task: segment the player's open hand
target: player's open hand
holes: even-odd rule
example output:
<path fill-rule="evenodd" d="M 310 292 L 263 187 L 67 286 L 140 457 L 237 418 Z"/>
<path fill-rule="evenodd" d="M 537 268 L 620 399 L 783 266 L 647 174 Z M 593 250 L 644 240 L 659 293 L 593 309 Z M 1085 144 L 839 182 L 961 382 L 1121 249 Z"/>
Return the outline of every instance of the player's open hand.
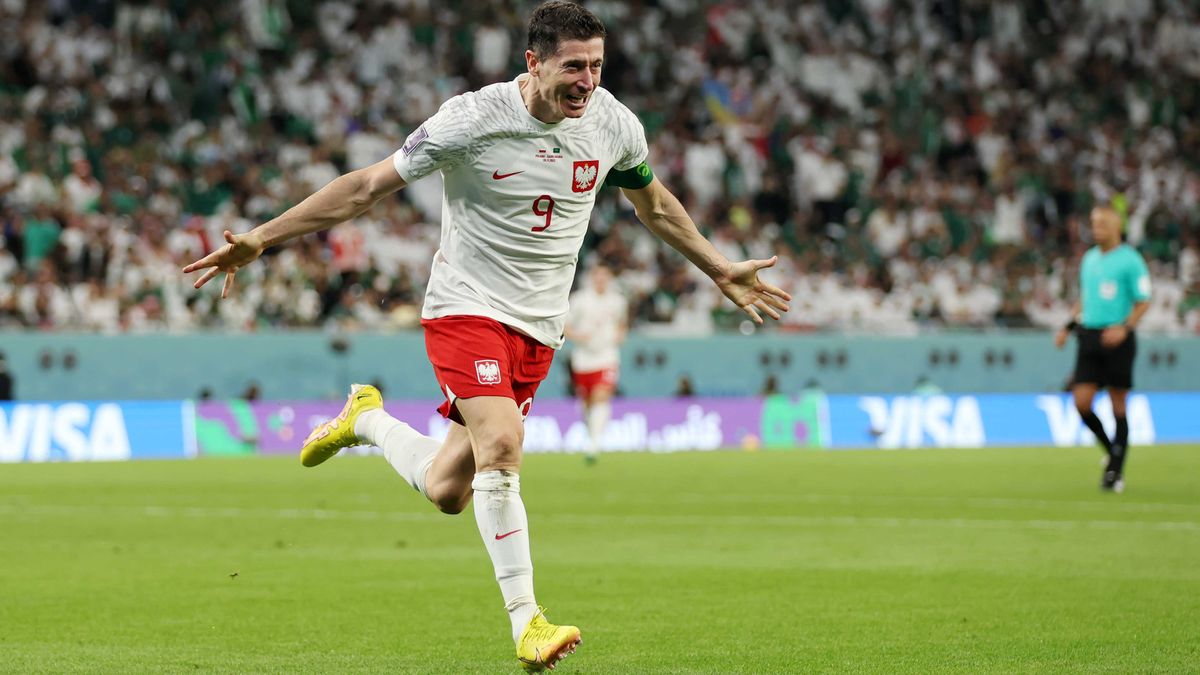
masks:
<path fill-rule="evenodd" d="M 1057 349 L 1062 349 L 1065 345 L 1068 339 L 1069 335 L 1069 331 L 1065 328 L 1059 330 L 1055 337 L 1055 345 Z"/>
<path fill-rule="evenodd" d="M 758 271 L 773 266 L 777 261 L 777 255 L 768 260 L 749 260 L 731 264 L 727 277 L 716 280 L 717 285 L 726 296 L 745 311 L 756 323 L 763 324 L 762 313 L 776 320 L 780 320 L 780 312 L 788 312 L 791 296 L 778 287 L 762 281 L 758 277 Z"/>
<path fill-rule="evenodd" d="M 236 272 L 242 267 L 254 261 L 261 255 L 264 248 L 255 234 L 249 233 L 237 235 L 226 229 L 224 236 L 227 244 L 215 251 L 183 268 L 183 273 L 189 273 L 206 268 L 210 268 L 196 280 L 193 287 L 198 289 L 222 272 L 226 274 L 221 296 L 227 298 L 232 288 Z"/>

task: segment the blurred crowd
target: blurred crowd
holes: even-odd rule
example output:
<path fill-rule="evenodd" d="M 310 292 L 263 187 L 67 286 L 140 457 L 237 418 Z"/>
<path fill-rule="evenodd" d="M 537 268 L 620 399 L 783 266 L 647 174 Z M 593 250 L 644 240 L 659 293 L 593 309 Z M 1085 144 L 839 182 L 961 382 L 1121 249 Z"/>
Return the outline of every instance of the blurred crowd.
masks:
<path fill-rule="evenodd" d="M 598 0 L 588 3 L 610 30 L 602 83 L 640 115 L 651 142 L 651 163 L 722 252 L 732 258 L 780 256 L 771 277 L 796 297 L 781 329 L 911 333 L 926 327 L 1042 327 L 1063 325 L 1075 296 L 1078 259 L 1090 244 L 1086 215 L 1094 203 L 1117 203 L 1127 215 L 1127 239 L 1147 256 L 1155 283 L 1154 305 L 1142 324 L 1147 331 L 1200 332 L 1200 45 L 1200 8 L 1190 0 L 1019 2 L 1015 0 L 739 0 Z M 0 0 L 0 327 L 118 331 L 316 327 L 379 329 L 415 326 L 440 222 L 440 183 L 436 176 L 416 184 L 358 220 L 283 247 L 241 273 L 234 298 L 217 302 L 215 289 L 194 290 L 179 268 L 222 243 L 221 230 L 243 231 L 280 213 L 341 173 L 385 159 L 446 97 L 523 72 L 524 21 L 534 3 L 522 1 L 365 0 L 241 0 L 229 2 L 74 0 Z M 616 189 L 600 196 L 580 263 L 611 265 L 629 296 L 635 330 L 701 335 L 742 321 L 700 274 L 643 230 Z"/>

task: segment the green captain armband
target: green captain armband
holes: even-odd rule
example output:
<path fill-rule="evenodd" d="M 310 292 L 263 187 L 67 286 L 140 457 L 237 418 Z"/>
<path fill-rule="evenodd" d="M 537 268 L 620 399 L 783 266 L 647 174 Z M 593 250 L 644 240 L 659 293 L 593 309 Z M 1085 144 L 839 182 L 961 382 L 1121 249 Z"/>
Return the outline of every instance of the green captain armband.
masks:
<path fill-rule="evenodd" d="M 655 177 L 646 161 L 640 164 L 627 170 L 611 170 L 606 177 L 605 185 L 628 189 L 642 189 L 649 185 Z"/>

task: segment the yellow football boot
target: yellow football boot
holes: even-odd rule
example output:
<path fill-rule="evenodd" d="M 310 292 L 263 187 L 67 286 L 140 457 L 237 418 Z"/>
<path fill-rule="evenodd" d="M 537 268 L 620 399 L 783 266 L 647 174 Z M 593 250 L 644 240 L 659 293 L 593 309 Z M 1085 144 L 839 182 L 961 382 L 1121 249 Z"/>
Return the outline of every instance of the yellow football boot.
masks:
<path fill-rule="evenodd" d="M 559 626 L 549 623 L 544 616 L 544 608 L 539 606 L 538 612 L 530 621 L 523 630 L 517 644 L 517 658 L 527 672 L 540 672 L 546 669 L 554 669 L 556 664 L 569 654 L 573 653 L 581 641 L 580 630 L 574 626 Z"/>
<path fill-rule="evenodd" d="M 369 385 L 354 384 L 351 388 L 351 392 L 345 405 L 338 416 L 316 427 L 305 440 L 300 453 L 301 463 L 307 467 L 313 467 L 334 456 L 343 448 L 363 444 L 355 434 L 355 424 L 358 417 L 364 411 L 381 408 L 383 404 L 382 396 L 378 389 Z"/>

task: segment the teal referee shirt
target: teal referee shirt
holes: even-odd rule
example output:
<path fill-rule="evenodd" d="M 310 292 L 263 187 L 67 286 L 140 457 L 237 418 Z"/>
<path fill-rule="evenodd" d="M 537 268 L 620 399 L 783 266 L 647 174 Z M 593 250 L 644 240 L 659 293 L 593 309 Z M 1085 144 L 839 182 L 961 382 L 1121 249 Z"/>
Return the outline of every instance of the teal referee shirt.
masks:
<path fill-rule="evenodd" d="M 1086 328 L 1099 329 L 1124 322 L 1136 303 L 1149 300 L 1151 296 L 1151 282 L 1147 267 L 1141 255 L 1134 249 L 1126 244 L 1121 244 L 1105 254 L 1098 245 L 1091 248 L 1085 255 L 1082 261 L 1080 275 L 1082 313 L 1081 324 Z"/>

